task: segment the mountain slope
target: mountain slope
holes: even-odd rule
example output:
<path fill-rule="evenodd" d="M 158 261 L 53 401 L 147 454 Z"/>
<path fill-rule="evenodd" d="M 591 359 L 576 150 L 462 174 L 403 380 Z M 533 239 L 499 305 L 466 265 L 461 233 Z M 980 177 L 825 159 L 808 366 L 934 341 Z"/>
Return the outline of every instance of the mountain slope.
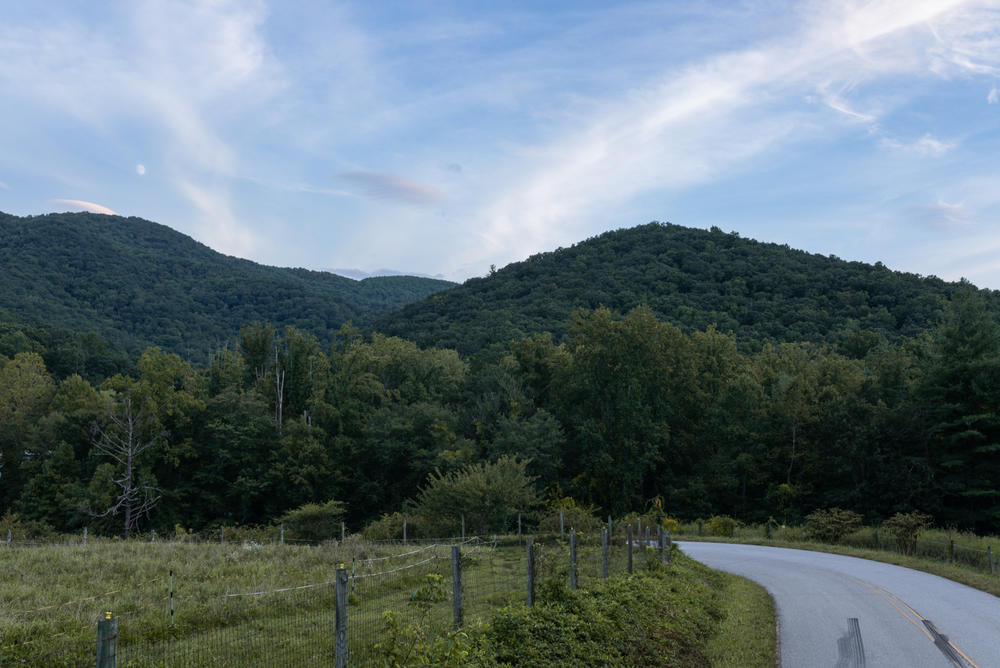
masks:
<path fill-rule="evenodd" d="M 507 266 L 485 278 L 471 279 L 459 287 L 412 304 L 377 319 L 373 326 L 384 333 L 410 338 L 423 346 L 454 347 L 467 355 L 493 342 L 501 342 L 536 332 L 550 331 L 558 338 L 565 335 L 571 314 L 579 307 L 593 309 L 603 305 L 623 313 L 640 304 L 648 304 L 657 315 L 689 331 L 716 324 L 721 331 L 733 331 L 745 346 L 758 347 L 763 340 L 841 342 L 849 333 L 864 329 L 891 339 L 920 332 L 935 318 L 942 301 L 955 291 L 958 284 L 892 271 L 880 264 L 875 266 L 797 251 L 786 246 L 754 241 L 717 230 L 708 231 L 652 222 L 639 227 L 605 233 L 565 249 L 540 254 Z M 1000 313 L 1000 292 L 983 291 L 991 307 Z"/>
<path fill-rule="evenodd" d="M 0 292 L 0 307 L 21 317 L 52 326 L 99 333 L 115 345 L 133 352 L 153 344 L 197 362 L 204 362 L 212 348 L 232 338 L 241 327 L 254 321 L 268 321 L 278 326 L 293 325 L 325 339 L 349 319 L 363 326 L 377 315 L 451 286 L 450 282 L 414 277 L 386 277 L 356 281 L 324 272 L 270 267 L 221 254 L 165 226 L 140 219 L 84 213 L 21 217 L 0 213 L 0 273 L 5 288 Z"/>

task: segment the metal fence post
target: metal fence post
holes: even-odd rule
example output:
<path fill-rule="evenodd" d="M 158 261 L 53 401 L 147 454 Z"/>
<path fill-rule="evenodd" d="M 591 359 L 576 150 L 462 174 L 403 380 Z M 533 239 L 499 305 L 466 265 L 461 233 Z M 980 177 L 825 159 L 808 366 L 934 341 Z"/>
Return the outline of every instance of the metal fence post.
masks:
<path fill-rule="evenodd" d="M 348 575 L 344 563 L 337 567 L 336 578 L 335 649 L 335 662 L 336 668 L 346 668 L 348 660 Z"/>
<path fill-rule="evenodd" d="M 574 529 L 570 529 L 570 588 L 573 590 L 577 589 L 577 571 L 576 548 L 576 535 Z"/>
<path fill-rule="evenodd" d="M 97 668 L 115 668 L 116 664 L 118 631 L 118 617 L 113 617 L 110 611 L 106 613 L 105 619 L 98 622 L 97 653 L 97 659 L 96 664 Z"/>
<path fill-rule="evenodd" d="M 628 524 L 627 531 L 627 572 L 632 575 L 633 572 L 633 539 L 632 526 Z"/>
<path fill-rule="evenodd" d="M 460 552 L 460 546 L 454 545 L 452 548 L 452 565 L 453 587 L 453 604 L 454 628 L 456 631 L 461 628 L 463 621 L 462 575 L 461 571 Z"/>
<path fill-rule="evenodd" d="M 173 573 L 172 568 L 169 572 L 169 595 L 170 617 L 170 624 L 172 628 L 174 625 L 174 596 L 173 577 Z"/>
<path fill-rule="evenodd" d="M 280 544 L 284 545 L 285 539 L 285 530 L 284 525 L 282 522 L 280 525 Z"/>
<path fill-rule="evenodd" d="M 154 543 L 156 542 L 156 534 L 155 530 L 152 530 L 151 533 L 151 542 Z"/>
<path fill-rule="evenodd" d="M 949 543 L 949 555 L 950 563 L 954 564 L 955 560 L 955 549 L 954 540 L 950 538 Z"/>
<path fill-rule="evenodd" d="M 6 542 L 7 547 L 9 548 L 10 546 L 11 540 L 11 536 L 12 534 L 10 528 L 7 533 Z"/>
<path fill-rule="evenodd" d="M 534 545 L 533 536 L 526 536 L 526 557 L 527 607 L 533 607 L 534 603 L 534 587 L 535 583 L 534 572 Z"/>
<path fill-rule="evenodd" d="M 83 535 L 83 545 L 86 546 L 87 544 L 88 532 L 88 528 L 84 526 Z"/>
<path fill-rule="evenodd" d="M 602 529 L 602 579 L 607 581 L 609 568 L 608 561 L 608 547 L 609 533 L 607 528 Z"/>

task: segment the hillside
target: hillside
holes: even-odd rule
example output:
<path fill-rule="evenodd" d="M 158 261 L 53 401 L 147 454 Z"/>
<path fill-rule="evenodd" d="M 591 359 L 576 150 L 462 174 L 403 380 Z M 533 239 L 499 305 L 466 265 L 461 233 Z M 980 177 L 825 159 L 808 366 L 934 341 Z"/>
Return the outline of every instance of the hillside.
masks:
<path fill-rule="evenodd" d="M 450 347 L 467 355 L 493 342 L 502 342 L 537 332 L 551 331 L 557 340 L 565 335 L 571 314 L 579 307 L 593 309 L 603 305 L 623 313 L 643 303 L 657 315 L 689 332 L 715 324 L 722 331 L 732 331 L 744 347 L 756 348 L 764 340 L 840 343 L 847 334 L 860 329 L 874 332 L 892 340 L 922 331 L 934 320 L 944 298 L 953 293 L 958 284 L 891 270 L 879 264 L 873 266 L 794 250 L 785 245 L 758 242 L 717 230 L 708 231 L 652 222 L 639 227 L 609 232 L 566 248 L 539 254 L 509 265 L 487 277 L 471 279 L 459 287 L 389 313 L 375 321 L 375 330 L 408 338 L 424 346 Z M 991 309 L 1000 313 L 1000 292 L 982 291 Z"/>
<path fill-rule="evenodd" d="M 138 218 L 79 213 L 21 217 L 0 213 L 0 274 L 5 288 L 0 292 L 0 309 L 36 323 L 73 330 L 95 331 L 118 348 L 134 352 L 153 344 L 201 364 L 215 346 L 231 339 L 241 327 L 255 321 L 267 321 L 277 326 L 292 325 L 326 339 L 347 320 L 365 326 L 377 315 L 451 286 L 450 282 L 416 277 L 382 277 L 356 281 L 324 272 L 271 267 L 220 254 L 171 228 Z"/>

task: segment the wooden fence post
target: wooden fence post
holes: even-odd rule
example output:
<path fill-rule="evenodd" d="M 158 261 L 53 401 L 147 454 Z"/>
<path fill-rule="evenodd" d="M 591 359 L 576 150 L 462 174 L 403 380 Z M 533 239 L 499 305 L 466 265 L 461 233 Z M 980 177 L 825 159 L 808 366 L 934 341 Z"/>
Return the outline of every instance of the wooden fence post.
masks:
<path fill-rule="evenodd" d="M 348 575 L 344 564 L 339 564 L 336 574 L 336 581 L 335 646 L 335 662 L 336 668 L 345 668 L 348 664 Z"/>
<path fill-rule="evenodd" d="M 526 536 L 526 569 L 527 591 L 527 607 L 534 607 L 535 572 L 534 548 L 533 536 Z"/>
<path fill-rule="evenodd" d="M 452 565 L 453 587 L 453 605 L 454 627 L 456 631 L 461 628 L 463 621 L 462 575 L 461 571 L 460 552 L 460 546 L 454 545 L 452 548 Z"/>
<path fill-rule="evenodd" d="M 97 668 L 115 668 L 116 664 L 118 629 L 118 617 L 113 617 L 110 611 L 106 613 L 105 619 L 98 622 L 97 653 L 97 660 L 96 664 Z"/>
<path fill-rule="evenodd" d="M 628 574 L 633 574 L 633 537 L 632 528 L 631 524 L 627 526 L 627 570 Z"/>
<path fill-rule="evenodd" d="M 577 589 L 577 571 L 576 548 L 576 537 L 574 529 L 570 529 L 570 586 L 571 590 Z"/>
<path fill-rule="evenodd" d="M 609 567 L 608 560 L 608 547 L 609 533 L 607 528 L 602 529 L 602 579 L 606 581 L 608 578 Z"/>

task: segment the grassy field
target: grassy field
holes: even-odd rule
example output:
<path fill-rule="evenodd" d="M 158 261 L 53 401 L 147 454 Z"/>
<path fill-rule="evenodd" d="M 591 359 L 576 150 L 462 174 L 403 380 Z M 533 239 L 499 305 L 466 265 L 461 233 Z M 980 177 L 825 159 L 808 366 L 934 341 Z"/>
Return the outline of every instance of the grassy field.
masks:
<path fill-rule="evenodd" d="M 0 665 L 78 666 L 93 663 L 97 621 L 109 610 L 119 622 L 119 666 L 180 665 L 324 665 L 333 661 L 335 572 L 342 562 L 352 575 L 349 611 L 349 630 L 352 664 L 364 664 L 383 635 L 383 612 L 398 610 L 406 623 L 415 622 L 420 612 L 409 603 L 412 593 L 427 582 L 427 575 L 438 575 L 446 596 L 430 605 L 425 624 L 430 633 L 445 634 L 452 626 L 450 545 L 369 544 L 355 539 L 312 547 L 254 543 L 141 542 L 91 539 L 88 544 L 0 548 L 0 567 L 6 576 L 0 592 Z M 525 548 L 514 539 L 505 544 L 471 543 L 462 546 L 463 607 L 466 624 L 486 619 L 503 606 L 523 604 L 525 597 Z M 727 592 L 717 616 L 720 631 L 713 633 L 713 665 L 773 665 L 774 638 L 757 627 L 773 627 L 773 607 L 767 595 L 721 576 Z M 566 581 L 569 572 L 568 547 L 551 540 L 541 545 L 538 563 L 539 577 Z M 601 580 L 600 545 L 579 546 L 577 573 L 581 588 L 596 587 Z M 764 639 L 763 661 L 726 661 L 723 657 L 735 648 L 745 650 L 746 621 L 761 619 L 752 636 Z M 612 576 L 626 572 L 626 551 L 623 544 L 611 547 L 609 570 Z M 171 623 L 171 570 L 174 614 Z"/>

